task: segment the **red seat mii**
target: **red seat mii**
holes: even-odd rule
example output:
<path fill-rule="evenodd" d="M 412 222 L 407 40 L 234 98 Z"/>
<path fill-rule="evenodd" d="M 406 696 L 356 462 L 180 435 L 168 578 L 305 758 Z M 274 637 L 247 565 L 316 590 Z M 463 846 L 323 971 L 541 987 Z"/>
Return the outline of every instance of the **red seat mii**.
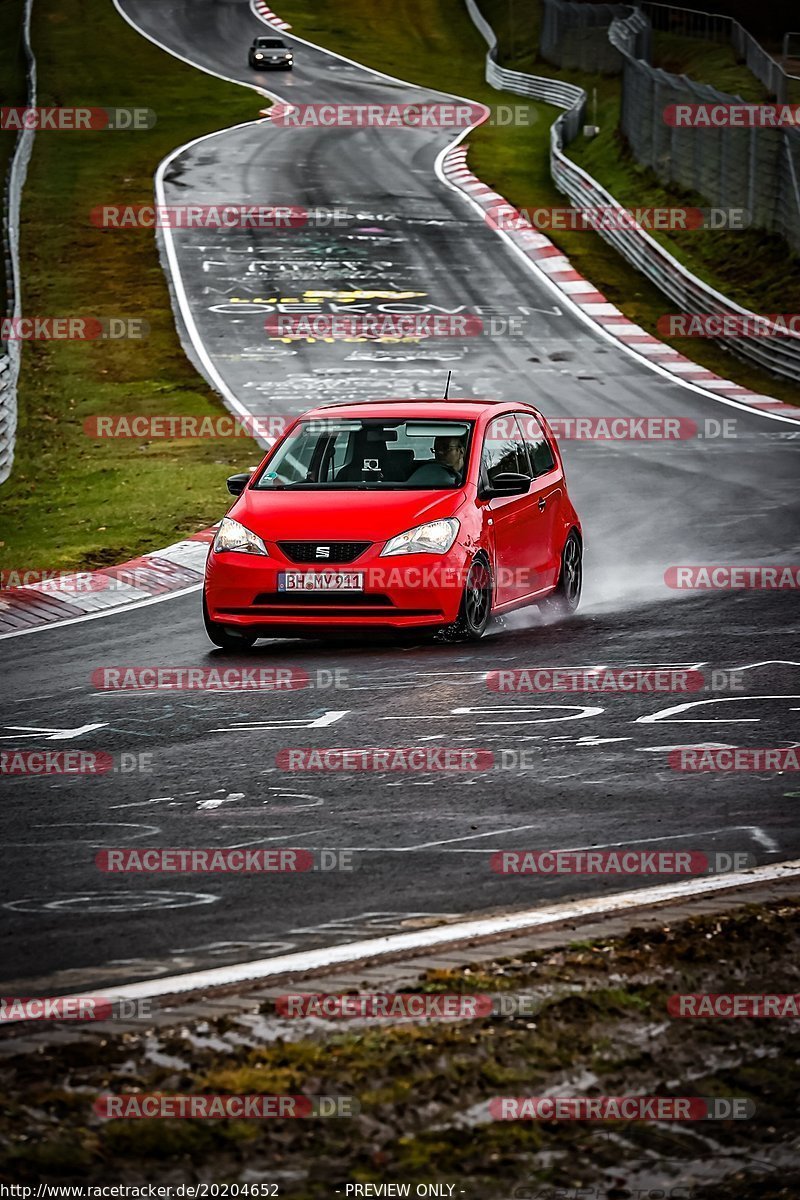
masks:
<path fill-rule="evenodd" d="M 226 649 L 248 648 L 259 637 L 308 637 L 367 628 L 445 632 L 451 639 L 477 640 L 493 616 L 534 602 L 568 616 L 577 609 L 581 594 L 583 541 L 580 522 L 569 497 L 558 446 L 544 419 L 531 405 L 475 400 L 387 400 L 364 403 L 331 403 L 299 417 L 251 475 L 231 476 L 227 487 L 238 498 L 221 523 L 208 557 L 204 589 L 204 620 L 211 642 Z"/>

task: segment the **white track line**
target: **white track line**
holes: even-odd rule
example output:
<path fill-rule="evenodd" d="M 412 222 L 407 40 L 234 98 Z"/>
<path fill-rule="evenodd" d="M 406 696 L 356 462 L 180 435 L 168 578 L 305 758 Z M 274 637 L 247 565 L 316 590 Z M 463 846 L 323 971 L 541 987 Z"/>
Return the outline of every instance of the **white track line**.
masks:
<path fill-rule="evenodd" d="M 800 876 L 800 859 L 755 868 L 746 872 L 694 879 L 554 905 L 495 917 L 465 921 L 407 933 L 284 955 L 151 980 L 110 989 L 94 988 L 93 993 L 112 1000 L 133 1000 L 163 998 L 175 995 L 313 971 L 323 971 L 333 966 L 344 966 L 391 955 L 423 952 L 474 940 L 519 934 L 558 922 L 593 916 L 598 917 L 728 889 Z"/>

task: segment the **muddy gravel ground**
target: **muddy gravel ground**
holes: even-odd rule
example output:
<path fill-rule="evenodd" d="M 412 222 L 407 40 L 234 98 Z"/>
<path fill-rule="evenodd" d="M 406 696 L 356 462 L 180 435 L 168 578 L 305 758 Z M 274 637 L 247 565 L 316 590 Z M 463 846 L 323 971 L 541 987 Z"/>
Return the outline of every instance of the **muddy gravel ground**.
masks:
<path fill-rule="evenodd" d="M 799 993 L 800 898 L 739 908 L 722 917 L 699 917 L 602 941 L 574 942 L 559 950 L 505 958 L 427 974 L 415 987 L 422 992 L 498 994 L 492 1014 L 466 1021 L 286 1020 L 270 1000 L 172 1028 L 151 1028 L 42 1049 L 0 1061 L 3 1111 L 0 1121 L 0 1184 L 236 1184 L 257 1194 L 307 1198 L 404 1194 L 552 1200 L 688 1200 L 800 1197 L 800 1128 L 797 1117 L 800 1064 L 797 1018 L 680 1019 L 670 1015 L 666 1002 L 673 993 Z M 103 1120 L 93 1112 L 97 1095 L 143 1093 L 324 1094 L 357 1099 L 357 1117 L 289 1120 Z M 681 1122 L 494 1120 L 488 1104 L 501 1096 L 619 1096 L 632 1094 L 747 1099 L 756 1107 L 750 1119 Z M 356 1191 L 347 1184 L 410 1185 L 410 1191 L 364 1187 Z"/>

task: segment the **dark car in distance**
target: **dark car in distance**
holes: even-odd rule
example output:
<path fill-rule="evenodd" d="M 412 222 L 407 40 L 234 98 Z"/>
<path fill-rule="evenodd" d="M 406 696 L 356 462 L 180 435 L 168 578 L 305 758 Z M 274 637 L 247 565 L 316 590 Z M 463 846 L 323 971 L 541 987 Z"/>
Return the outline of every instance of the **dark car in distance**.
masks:
<path fill-rule="evenodd" d="M 280 38 L 259 36 L 255 38 L 249 50 L 249 64 L 251 68 L 260 69 L 282 69 L 291 70 L 293 66 L 293 53 Z"/>

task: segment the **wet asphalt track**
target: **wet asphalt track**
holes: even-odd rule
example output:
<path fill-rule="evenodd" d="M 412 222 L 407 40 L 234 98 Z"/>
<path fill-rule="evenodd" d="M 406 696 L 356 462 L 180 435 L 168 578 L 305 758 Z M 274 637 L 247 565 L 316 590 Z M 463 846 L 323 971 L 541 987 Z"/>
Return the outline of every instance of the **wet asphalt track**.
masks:
<path fill-rule="evenodd" d="M 226 386 L 258 415 L 298 413 L 326 396 L 436 395 L 446 369 L 455 370 L 453 395 L 532 399 L 549 416 L 652 415 L 735 420 L 735 438 L 676 442 L 566 443 L 566 470 L 587 537 L 586 603 L 570 625 L 544 627 L 535 613 L 516 616 L 477 647 L 263 643 L 239 662 L 302 666 L 322 686 L 337 668 L 345 688 L 315 687 L 281 694 L 103 693 L 92 687 L 91 671 L 106 665 L 213 665 L 223 661 L 204 639 L 196 593 L 135 611 L 0 642 L 6 685 L 0 711 L 0 746 L 104 749 L 150 769 L 91 779 L 6 780 L 0 860 L 2 979 L 38 989 L 86 988 L 405 929 L 436 917 L 535 904 L 634 885 L 630 880 L 502 878 L 489 869 L 492 849 L 623 844 L 748 851 L 761 863 L 798 856 L 798 786 L 789 776 L 680 776 L 667 765 L 668 747 L 686 744 L 793 746 L 797 725 L 797 601 L 790 592 L 677 596 L 662 585 L 664 567 L 678 562 L 798 562 L 798 428 L 727 408 L 660 377 L 596 336 L 565 309 L 432 169 L 449 136 L 413 130 L 284 130 L 257 123 L 205 140 L 175 158 L 164 175 L 167 202 L 294 204 L 347 212 L 343 225 L 292 231 L 175 233 L 175 246 L 192 320 Z M 293 100 L 419 100 L 423 95 L 299 45 L 294 75 L 254 76 L 244 64 L 248 41 L 266 29 L 239 0 L 126 0 L 126 12 L 148 33 L 209 69 L 266 87 Z M 266 305 L 279 301 L 375 308 L 409 301 L 521 321 L 521 332 L 416 347 L 268 342 L 263 332 Z M 245 878 L 210 876 L 111 877 L 93 866 L 97 848 L 128 845 L 353 847 L 356 871 Z M 602 664 L 743 668 L 742 691 L 684 696 L 501 696 L 486 689 L 484 672 L 503 667 Z M 422 743 L 491 749 L 509 765 L 481 776 L 287 773 L 275 767 L 282 746 L 406 746 Z M 36 734 L 21 739 L 9 726 L 72 730 L 98 726 L 58 744 Z M 666 709 L 697 700 L 714 701 L 671 716 Z M 527 750 L 525 769 L 512 756 Z"/>

